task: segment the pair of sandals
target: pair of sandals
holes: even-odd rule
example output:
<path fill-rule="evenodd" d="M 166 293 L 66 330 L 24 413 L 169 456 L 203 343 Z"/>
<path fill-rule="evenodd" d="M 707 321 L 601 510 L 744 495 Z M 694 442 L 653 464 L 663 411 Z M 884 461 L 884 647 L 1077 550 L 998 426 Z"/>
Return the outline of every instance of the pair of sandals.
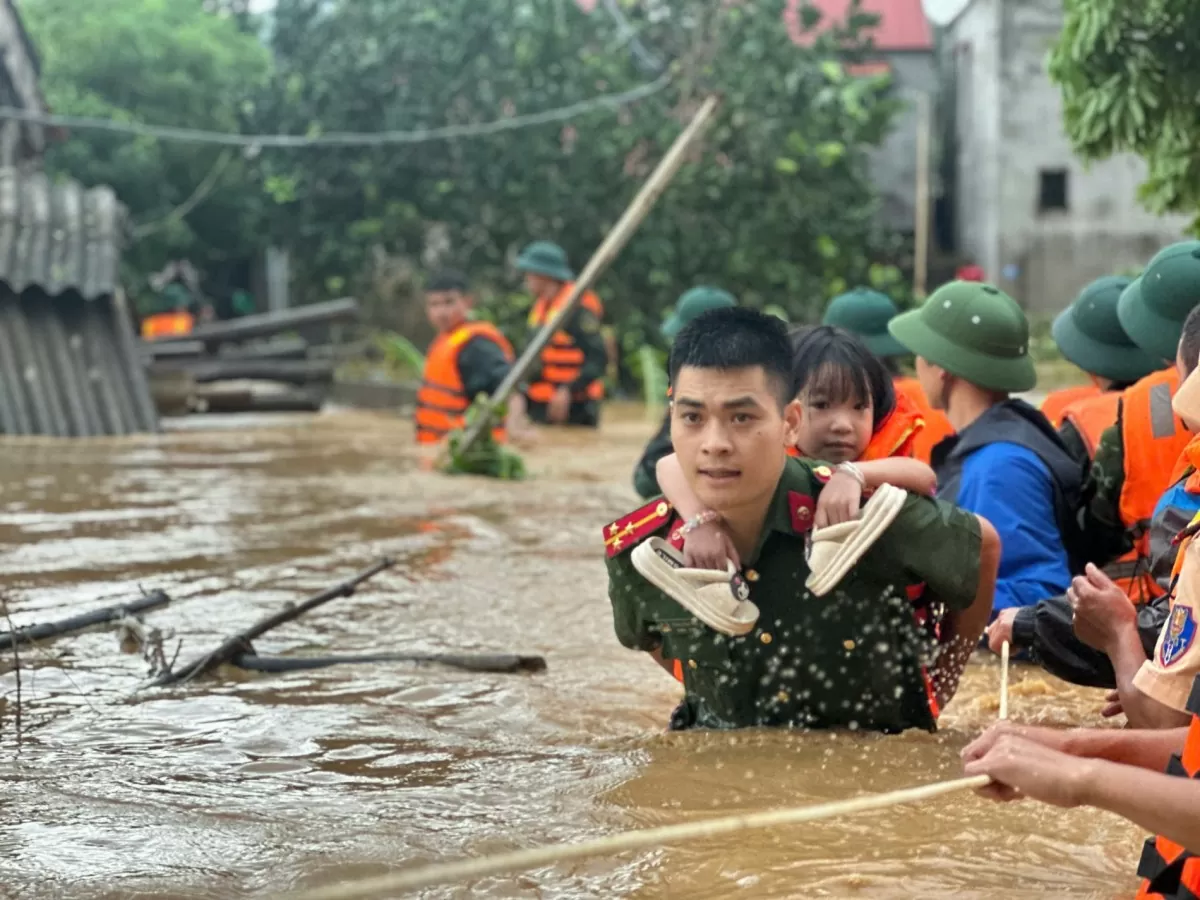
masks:
<path fill-rule="evenodd" d="M 638 545 L 632 552 L 632 564 L 642 576 L 710 628 L 727 636 L 741 636 L 753 630 L 759 618 L 759 609 L 749 598 L 750 588 L 731 561 L 725 570 L 687 568 L 682 553 L 662 538 L 654 537 Z M 812 531 L 807 553 L 810 574 L 806 582 L 807 590 L 817 596 L 824 596 L 839 583 L 893 522 L 904 504 L 908 492 L 890 485 L 881 485 L 861 510 L 859 518 Z"/>

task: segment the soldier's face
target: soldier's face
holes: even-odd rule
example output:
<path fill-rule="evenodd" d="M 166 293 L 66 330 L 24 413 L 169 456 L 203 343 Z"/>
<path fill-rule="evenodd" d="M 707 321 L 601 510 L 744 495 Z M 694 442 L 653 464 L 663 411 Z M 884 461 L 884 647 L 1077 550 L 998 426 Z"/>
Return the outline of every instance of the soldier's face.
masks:
<path fill-rule="evenodd" d="M 799 432 L 800 410 L 794 401 L 781 408 L 776 389 L 761 367 L 731 370 L 707 369 L 684 366 L 677 374 L 673 388 L 671 436 L 674 449 L 691 489 L 704 506 L 724 514 L 771 499 L 786 459 L 786 448 L 794 444 Z"/>
<path fill-rule="evenodd" d="M 456 327 L 467 319 L 470 309 L 470 301 L 465 295 L 457 291 L 434 291 L 426 293 L 426 308 L 428 318 L 431 324 L 439 333 L 447 331 Z"/>
<path fill-rule="evenodd" d="M 945 370 L 918 356 L 915 361 L 915 372 L 927 401 L 933 409 L 944 409 L 945 379 L 946 375 Z"/>

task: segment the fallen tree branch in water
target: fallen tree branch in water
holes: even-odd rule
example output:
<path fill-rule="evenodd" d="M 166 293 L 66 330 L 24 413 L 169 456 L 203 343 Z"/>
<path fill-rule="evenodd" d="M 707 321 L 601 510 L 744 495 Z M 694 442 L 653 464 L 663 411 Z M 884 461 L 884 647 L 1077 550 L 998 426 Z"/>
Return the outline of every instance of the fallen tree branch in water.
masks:
<path fill-rule="evenodd" d="M 9 632 L 0 632 L 0 650 L 39 640 L 75 633 L 97 625 L 118 622 L 128 616 L 165 606 L 171 602 L 171 598 L 163 591 L 155 590 L 129 603 L 106 607 L 56 622 L 42 623 L 18 629 L 13 627 L 9 619 Z"/>
<path fill-rule="evenodd" d="M 237 657 L 253 651 L 250 642 L 278 626 L 295 619 L 307 612 L 334 599 L 353 595 L 360 584 L 394 565 L 394 559 L 384 557 L 367 569 L 347 580 L 312 597 L 297 605 L 290 605 L 283 610 L 230 637 L 208 654 L 193 660 L 179 670 L 164 672 L 151 682 L 151 686 L 164 686 L 190 680 L 211 671 L 222 664 L 234 662 Z"/>
<path fill-rule="evenodd" d="M 547 667 L 545 659 L 538 655 L 437 653 L 429 654 L 390 653 L 310 657 L 292 657 L 266 656 L 247 653 L 233 658 L 232 663 L 240 668 L 262 672 L 280 672 L 309 670 L 343 664 L 356 664 L 380 662 L 408 662 L 420 664 L 436 664 L 469 671 L 508 674 L 522 672 L 544 672 Z"/>

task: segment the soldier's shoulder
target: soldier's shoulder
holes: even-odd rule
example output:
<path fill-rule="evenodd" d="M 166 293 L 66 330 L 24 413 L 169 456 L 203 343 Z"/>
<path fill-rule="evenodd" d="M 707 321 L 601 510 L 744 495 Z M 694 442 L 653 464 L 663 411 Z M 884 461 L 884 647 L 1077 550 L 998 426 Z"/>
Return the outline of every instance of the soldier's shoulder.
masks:
<path fill-rule="evenodd" d="M 671 504 L 664 497 L 657 497 L 638 508 L 620 517 L 604 526 L 603 533 L 606 555 L 610 559 L 620 556 L 654 535 L 662 536 L 671 526 L 680 520 Z M 681 543 L 682 537 L 676 539 Z"/>

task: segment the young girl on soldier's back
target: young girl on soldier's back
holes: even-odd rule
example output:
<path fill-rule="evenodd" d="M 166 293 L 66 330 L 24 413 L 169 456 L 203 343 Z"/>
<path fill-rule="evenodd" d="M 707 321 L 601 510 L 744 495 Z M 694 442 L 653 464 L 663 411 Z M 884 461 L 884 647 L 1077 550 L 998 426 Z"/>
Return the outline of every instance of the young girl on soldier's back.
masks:
<path fill-rule="evenodd" d="M 802 411 L 800 431 L 792 455 L 828 462 L 851 477 L 832 479 L 820 495 L 814 517 L 816 528 L 856 518 L 863 493 L 886 483 L 917 493 L 932 495 L 937 485 L 932 468 L 910 457 L 913 440 L 924 424 L 917 409 L 902 395 L 895 394 L 887 369 L 854 334 L 834 326 L 823 326 L 793 331 L 794 396 Z M 728 560 L 741 566 L 736 551 L 716 520 L 699 524 L 707 515 L 688 486 L 677 458 L 672 453 L 658 462 L 657 477 L 666 498 L 683 518 L 691 523 L 683 549 L 687 566 L 724 569 Z"/>

